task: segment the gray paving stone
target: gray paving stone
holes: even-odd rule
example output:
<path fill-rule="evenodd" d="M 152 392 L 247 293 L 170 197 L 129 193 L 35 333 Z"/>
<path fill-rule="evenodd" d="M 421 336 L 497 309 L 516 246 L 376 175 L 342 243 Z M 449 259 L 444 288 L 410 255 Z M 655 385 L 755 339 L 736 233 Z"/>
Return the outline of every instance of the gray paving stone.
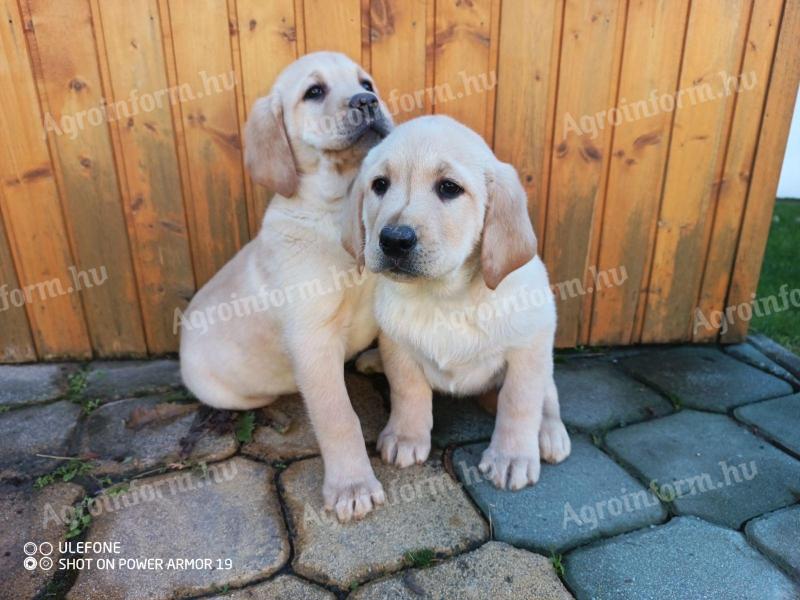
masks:
<path fill-rule="evenodd" d="M 279 411 L 291 420 L 288 430 L 283 433 L 271 426 L 258 425 L 253 432 L 253 440 L 243 447 L 243 453 L 264 460 L 285 460 L 319 454 L 319 448 L 303 401 L 298 393 L 278 400 L 269 408 Z M 346 372 L 346 383 L 353 407 L 360 419 L 364 437 L 367 443 L 374 443 L 388 419 L 383 399 L 373 385 L 369 378 Z"/>
<path fill-rule="evenodd" d="M 684 410 L 674 415 L 613 431 L 607 435 L 606 444 L 609 449 L 659 489 L 663 499 L 673 499 L 673 505 L 678 514 L 690 514 L 737 529 L 749 518 L 795 503 L 800 495 L 800 462 L 752 434 L 727 416 Z"/>
<path fill-rule="evenodd" d="M 620 360 L 620 364 L 636 377 L 652 385 L 672 398 L 676 398 L 682 406 L 720 412 L 725 412 L 734 407 L 751 402 L 792 394 L 792 388 L 789 383 L 734 359 L 713 347 L 682 346 L 673 348 L 652 350 L 639 355 Z"/>
<path fill-rule="evenodd" d="M 745 530 L 747 538 L 763 553 L 800 582 L 800 506 L 789 507 L 750 521 L 747 525 Z"/>
<path fill-rule="evenodd" d="M 582 431 L 602 430 L 637 422 L 672 412 L 672 407 L 667 400 L 643 384 L 629 377 L 613 364 L 604 360 L 592 359 L 574 359 L 555 365 L 555 379 L 559 395 L 562 418 L 566 425 Z"/>
<path fill-rule="evenodd" d="M 35 404 L 58 398 L 64 394 L 66 387 L 66 376 L 72 365 L 50 364 L 14 365 L 0 365 L 0 406 L 5 406 Z"/>
<path fill-rule="evenodd" d="M 328 591 L 291 575 L 280 575 L 274 579 L 260 584 L 250 586 L 241 590 L 233 591 L 223 595 L 214 596 L 209 600 L 335 600 L 335 595 Z"/>
<path fill-rule="evenodd" d="M 355 591 L 349 598 L 356 600 L 416 600 L 420 598 L 515 600 L 523 598 L 534 598 L 538 600 L 568 600 L 572 598 L 558 578 L 548 558 L 498 542 L 488 542 L 477 550 L 453 558 L 427 569 L 413 569 L 380 581 L 369 583 Z"/>
<path fill-rule="evenodd" d="M 182 385 L 178 360 L 163 359 L 161 360 L 131 361 L 100 361 L 91 363 L 86 379 L 85 397 L 107 399 L 122 398 L 168 390 Z"/>
<path fill-rule="evenodd" d="M 408 552 L 426 548 L 445 556 L 464 551 L 488 538 L 488 527 L 458 484 L 452 480 L 437 460 L 431 459 L 427 463 L 400 470 L 382 464 L 379 459 L 373 459 L 373 467 L 386 492 L 386 503 L 358 521 L 340 525 L 333 515 L 323 510 L 322 495 L 323 471 L 321 458 L 298 461 L 281 474 L 280 481 L 295 534 L 293 569 L 299 574 L 321 583 L 347 589 L 354 583 L 400 569 L 404 564 L 404 555 Z"/>
<path fill-rule="evenodd" d="M 796 388 L 800 388 L 800 381 L 786 369 L 771 359 L 750 343 L 741 343 L 721 347 L 723 351 L 735 358 L 774 375 L 789 382 Z"/>
<path fill-rule="evenodd" d="M 451 443 L 464 443 L 490 439 L 493 431 L 495 418 L 480 407 L 475 398 L 456 398 L 437 394 L 433 400 L 433 417 L 434 423 L 431 435 L 432 443 L 442 449 Z"/>
<path fill-rule="evenodd" d="M 81 570 L 67 597 L 73 600 L 105 600 L 111 598 L 163 600 L 209 593 L 224 586 L 239 587 L 268 576 L 277 571 L 289 558 L 289 545 L 273 481 L 273 470 L 265 465 L 238 457 L 209 467 L 209 477 L 203 478 L 196 473 L 182 472 L 137 480 L 134 488 L 99 505 L 99 515 L 94 517 L 86 538 L 90 542 L 119 542 L 121 554 L 92 556 L 122 559 L 141 558 L 163 559 L 162 568 L 149 570 L 118 568 L 114 570 L 92 568 Z M 170 569 L 168 560 L 181 558 L 211 559 L 213 568 Z M 219 568 L 217 561 L 227 560 L 233 561 L 231 569 Z"/>
<path fill-rule="evenodd" d="M 796 377 L 800 379 L 800 356 L 798 356 L 768 337 L 762 334 L 754 334 L 748 337 L 748 342 L 752 344 L 759 350 L 773 360 L 785 368 Z"/>
<path fill-rule="evenodd" d="M 800 393 L 796 395 L 770 400 L 741 407 L 735 410 L 735 417 L 753 426 L 757 427 L 760 433 L 773 440 L 794 453 L 800 456 Z"/>
<path fill-rule="evenodd" d="M 165 401 L 163 397 L 150 396 L 111 402 L 96 409 L 89 417 L 81 437 L 80 454 L 97 456 L 93 463 L 93 473 L 99 475 L 124 475 L 179 461 L 180 440 L 188 434 L 196 416 L 196 409 L 189 413 L 172 419 L 151 422 L 139 429 L 131 429 L 126 425 L 136 409 L 150 409 Z M 233 455 L 238 447 L 234 433 L 220 434 L 204 431 L 188 458 L 194 461 L 218 461 Z"/>
<path fill-rule="evenodd" d="M 680 517 L 662 526 L 630 533 L 575 550 L 565 558 L 565 579 L 578 599 L 611 600 L 686 600 L 690 599 L 737 600 L 787 600 L 798 598 L 800 591 L 790 579 L 748 544 L 741 534 L 691 517 Z"/>
<path fill-rule="evenodd" d="M 69 444 L 77 425 L 81 410 L 79 406 L 67 401 L 60 401 L 48 405 L 20 408 L 0 415 L 0 480 L 15 478 L 30 478 L 53 469 L 60 462 L 55 459 L 37 456 L 37 454 L 56 456 L 70 455 Z"/>
<path fill-rule="evenodd" d="M 469 493 L 491 522 L 495 539 L 547 554 L 553 551 L 559 552 L 604 536 L 613 535 L 663 521 L 668 514 L 657 498 L 582 436 L 572 436 L 572 454 L 560 465 L 543 464 L 540 479 L 537 484 L 518 491 L 499 490 L 481 475 L 477 468 L 485 443 L 458 448 L 453 455 L 454 470 Z"/>
<path fill-rule="evenodd" d="M 55 577 L 59 559 L 62 555 L 59 549 L 59 542 L 64 540 L 68 528 L 61 516 L 68 517 L 73 505 L 83 497 L 83 489 L 77 485 L 60 483 L 39 490 L 12 488 L 0 489 L 0 570 L 3 584 L 0 588 L 0 597 L 9 600 L 28 600 L 38 596 Z M 36 569 L 28 570 L 23 565 L 27 555 L 24 548 L 29 541 L 39 546 L 33 555 L 37 562 Z M 47 562 L 40 563 L 47 555 L 54 565 L 46 570 Z"/>

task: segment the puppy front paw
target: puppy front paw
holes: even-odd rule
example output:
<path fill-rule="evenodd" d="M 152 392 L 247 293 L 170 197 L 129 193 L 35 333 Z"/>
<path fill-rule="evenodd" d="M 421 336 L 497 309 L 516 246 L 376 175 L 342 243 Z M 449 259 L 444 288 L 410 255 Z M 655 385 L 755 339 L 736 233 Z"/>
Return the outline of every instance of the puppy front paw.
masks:
<path fill-rule="evenodd" d="M 405 468 L 414 464 L 423 464 L 428 457 L 431 449 L 430 433 L 426 430 L 415 434 L 404 434 L 397 431 L 390 423 L 384 429 L 379 436 L 376 446 L 381 453 L 382 460 L 388 464 L 393 464 L 401 468 Z"/>
<path fill-rule="evenodd" d="M 358 477 L 348 479 L 344 478 L 326 478 L 323 489 L 324 506 L 326 510 L 334 511 L 339 521 L 344 523 L 354 519 L 358 520 L 362 518 L 373 509 L 385 502 L 385 494 L 382 486 L 371 472 L 368 476 Z"/>
<path fill-rule="evenodd" d="M 497 488 L 504 489 L 517 490 L 536 483 L 539 479 L 541 466 L 538 449 L 519 453 L 509 453 L 496 450 L 491 444 L 483 453 L 478 469 L 487 476 Z"/>
<path fill-rule="evenodd" d="M 562 421 L 557 418 L 547 417 L 543 419 L 539 434 L 539 448 L 542 459 L 549 463 L 554 464 L 561 462 L 568 457 L 571 451 L 571 444 L 569 436 Z"/>

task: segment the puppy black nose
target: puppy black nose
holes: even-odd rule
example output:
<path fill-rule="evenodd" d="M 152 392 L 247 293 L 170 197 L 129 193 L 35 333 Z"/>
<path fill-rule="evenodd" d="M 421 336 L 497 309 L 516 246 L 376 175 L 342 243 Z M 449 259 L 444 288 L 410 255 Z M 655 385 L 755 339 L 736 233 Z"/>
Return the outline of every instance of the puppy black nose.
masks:
<path fill-rule="evenodd" d="M 363 93 L 359 93 L 352 96 L 349 101 L 349 107 L 356 109 L 368 114 L 372 114 L 378 109 L 378 98 L 374 94 L 365 92 Z"/>
<path fill-rule="evenodd" d="M 379 238 L 380 246 L 383 252 L 388 256 L 394 258 L 400 258 L 406 255 L 413 249 L 417 242 L 416 232 L 411 227 L 403 225 L 396 225 L 394 226 L 386 226 L 381 230 Z"/>

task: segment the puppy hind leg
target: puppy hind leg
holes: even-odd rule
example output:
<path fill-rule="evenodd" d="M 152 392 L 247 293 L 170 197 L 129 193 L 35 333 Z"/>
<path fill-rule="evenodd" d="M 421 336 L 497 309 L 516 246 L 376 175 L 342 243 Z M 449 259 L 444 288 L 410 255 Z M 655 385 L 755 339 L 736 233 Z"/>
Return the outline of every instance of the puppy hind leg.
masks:
<path fill-rule="evenodd" d="M 571 453 L 571 443 L 567 431 L 560 417 L 560 411 L 557 388 L 551 376 L 545 390 L 542 422 L 539 434 L 540 457 L 547 462 L 553 464 L 561 462 Z"/>
<path fill-rule="evenodd" d="M 356 370 L 360 373 L 367 375 L 379 373 L 384 373 L 384 368 L 380 352 L 378 348 L 372 348 L 366 350 L 360 354 L 356 360 L 355 365 Z"/>

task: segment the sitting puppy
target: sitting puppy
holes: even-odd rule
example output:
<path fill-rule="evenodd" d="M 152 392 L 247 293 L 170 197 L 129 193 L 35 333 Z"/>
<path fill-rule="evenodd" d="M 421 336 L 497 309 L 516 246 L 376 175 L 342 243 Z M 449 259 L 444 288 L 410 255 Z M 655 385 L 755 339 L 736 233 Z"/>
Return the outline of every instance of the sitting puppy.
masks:
<path fill-rule="evenodd" d="M 281 395 L 301 391 L 325 464 L 323 492 L 326 508 L 335 510 L 340 521 L 362 516 L 384 499 L 384 492 L 370 465 L 359 421 L 351 405 L 344 381 L 344 362 L 372 343 L 378 333 L 373 313 L 374 278 L 359 280 L 355 262 L 341 247 L 342 202 L 366 152 L 388 134 L 392 122 L 367 73 L 343 54 L 323 52 L 306 55 L 287 67 L 277 79 L 269 95 L 256 101 L 245 128 L 245 161 L 253 180 L 275 192 L 257 235 L 195 295 L 183 318 L 180 355 L 182 376 L 187 387 L 203 402 L 219 409 L 246 410 L 266 406 Z"/>
<path fill-rule="evenodd" d="M 429 454 L 432 423 L 432 389 L 458 395 L 479 394 L 499 388 L 495 430 L 478 467 L 500 488 L 518 489 L 538 481 L 541 457 L 554 464 L 568 457 L 571 443 L 560 417 L 557 393 L 553 378 L 553 353 L 556 313 L 545 267 L 536 254 L 536 241 L 526 208 L 526 196 L 513 166 L 499 162 L 480 136 L 447 116 L 421 117 L 399 126 L 365 158 L 349 199 L 350 225 L 344 227 L 343 245 L 372 272 L 381 274 L 375 290 L 375 310 L 381 332 L 379 345 L 383 367 L 391 387 L 391 416 L 377 443 L 384 461 L 403 467 L 424 461 Z"/>

